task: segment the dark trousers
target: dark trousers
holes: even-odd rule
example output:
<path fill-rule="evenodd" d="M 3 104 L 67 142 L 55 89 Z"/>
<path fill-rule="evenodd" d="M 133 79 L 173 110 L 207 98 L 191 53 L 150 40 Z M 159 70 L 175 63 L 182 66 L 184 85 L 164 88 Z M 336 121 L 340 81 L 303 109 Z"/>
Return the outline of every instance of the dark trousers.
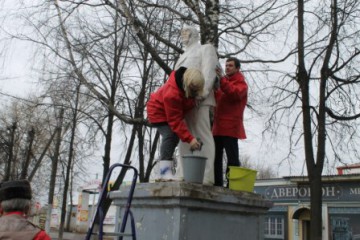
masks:
<path fill-rule="evenodd" d="M 163 124 L 159 124 L 155 125 L 160 134 L 162 138 L 161 140 L 160 151 L 160 160 L 173 160 L 173 155 L 177 146 L 179 142 L 179 138 L 171 129 L 167 123 Z"/>
<path fill-rule="evenodd" d="M 239 155 L 238 143 L 238 139 L 233 137 L 223 136 L 214 136 L 215 146 L 215 154 L 214 169 L 215 181 L 214 185 L 217 186 L 223 186 L 223 150 L 225 149 L 227 157 L 227 168 L 226 172 L 228 172 L 228 166 L 240 166 Z"/>

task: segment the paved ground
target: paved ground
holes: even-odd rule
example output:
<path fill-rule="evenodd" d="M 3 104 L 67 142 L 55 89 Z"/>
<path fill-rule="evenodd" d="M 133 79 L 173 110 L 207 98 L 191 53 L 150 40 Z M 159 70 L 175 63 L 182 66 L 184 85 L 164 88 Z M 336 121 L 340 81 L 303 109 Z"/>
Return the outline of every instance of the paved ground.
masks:
<path fill-rule="evenodd" d="M 86 234 L 73 233 L 69 232 L 64 232 L 63 236 L 63 240 L 84 240 L 86 235 Z M 53 240 L 57 240 L 58 238 L 58 232 L 54 231 L 52 231 L 51 233 L 50 231 L 50 236 L 52 239 Z"/>

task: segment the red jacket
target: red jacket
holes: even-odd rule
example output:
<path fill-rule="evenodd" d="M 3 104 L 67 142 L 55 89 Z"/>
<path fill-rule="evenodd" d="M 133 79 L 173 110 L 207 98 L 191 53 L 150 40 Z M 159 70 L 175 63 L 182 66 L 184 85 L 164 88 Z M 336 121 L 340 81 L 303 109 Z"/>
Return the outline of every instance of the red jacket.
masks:
<path fill-rule="evenodd" d="M 41 230 L 34 238 L 33 240 L 51 240 L 51 238 L 47 235 L 45 231 Z"/>
<path fill-rule="evenodd" d="M 165 84 L 155 92 L 151 94 L 150 98 L 147 104 L 147 111 L 148 119 L 150 123 L 158 123 L 167 122 L 170 127 L 175 134 L 184 142 L 190 143 L 193 138 L 194 138 L 189 131 L 184 120 L 184 115 L 196 105 L 194 99 L 190 99 L 185 97 L 184 91 L 178 87 L 175 78 L 175 71 L 173 71 Z"/>
<path fill-rule="evenodd" d="M 223 77 L 220 81 L 220 88 L 215 91 L 216 103 L 217 104 L 215 110 L 213 127 L 212 131 L 214 136 L 225 136 L 234 137 L 240 139 L 245 139 L 246 135 L 243 122 L 243 115 L 245 107 L 247 103 L 247 95 L 248 87 L 243 75 L 239 71 L 233 75 L 227 78 Z"/>

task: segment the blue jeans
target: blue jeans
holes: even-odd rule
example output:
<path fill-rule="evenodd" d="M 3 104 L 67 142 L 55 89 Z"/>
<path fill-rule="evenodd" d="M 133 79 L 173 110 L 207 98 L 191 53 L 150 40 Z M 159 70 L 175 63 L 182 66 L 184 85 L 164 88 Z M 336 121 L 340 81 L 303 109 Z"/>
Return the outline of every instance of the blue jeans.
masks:
<path fill-rule="evenodd" d="M 156 125 L 156 127 L 160 134 L 162 138 L 161 140 L 160 151 L 160 160 L 171 160 L 173 159 L 173 155 L 176 147 L 179 142 L 179 138 L 171 129 L 167 123 L 162 124 Z"/>

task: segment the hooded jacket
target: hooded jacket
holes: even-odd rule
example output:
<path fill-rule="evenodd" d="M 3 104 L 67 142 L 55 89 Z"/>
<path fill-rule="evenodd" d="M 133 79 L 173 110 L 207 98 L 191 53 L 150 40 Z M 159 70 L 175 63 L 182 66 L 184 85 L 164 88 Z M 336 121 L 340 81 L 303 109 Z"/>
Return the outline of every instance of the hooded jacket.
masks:
<path fill-rule="evenodd" d="M 166 83 L 155 92 L 151 94 L 150 98 L 147 104 L 147 109 L 148 121 L 153 124 L 160 123 L 167 123 L 173 132 L 184 142 L 190 143 L 193 138 L 194 138 L 189 131 L 184 120 L 185 114 L 195 106 L 195 100 L 191 98 L 186 98 L 185 93 L 182 87 L 182 79 L 175 79 L 176 72 L 174 70 L 170 75 L 170 76 Z M 179 69 L 178 71 L 184 71 Z"/>
<path fill-rule="evenodd" d="M 246 139 L 246 135 L 244 126 L 243 121 L 243 115 L 247 102 L 247 97 L 248 87 L 245 81 L 244 77 L 241 72 L 238 72 L 233 75 L 228 77 L 223 77 L 220 81 L 220 88 L 215 92 L 216 104 L 213 127 L 212 131 L 214 136 L 227 136 L 236 138 L 241 139 Z"/>

